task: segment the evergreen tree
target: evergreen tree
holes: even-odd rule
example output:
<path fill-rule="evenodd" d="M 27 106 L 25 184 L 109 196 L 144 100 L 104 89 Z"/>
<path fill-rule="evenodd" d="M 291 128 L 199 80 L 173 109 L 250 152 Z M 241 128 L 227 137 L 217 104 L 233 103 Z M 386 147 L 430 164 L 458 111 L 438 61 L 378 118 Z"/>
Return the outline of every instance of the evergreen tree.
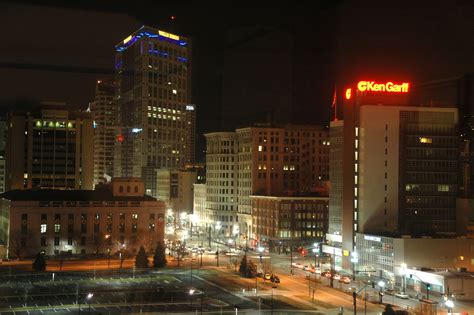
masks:
<path fill-rule="evenodd" d="M 45 271 L 46 269 L 46 263 L 45 258 L 43 253 L 39 252 L 35 257 L 33 264 L 33 270 L 38 271 Z"/>
<path fill-rule="evenodd" d="M 157 244 L 153 258 L 153 267 L 156 268 L 162 268 L 166 266 L 167 262 L 165 252 L 165 246 L 163 241 L 162 241 Z"/>
<path fill-rule="evenodd" d="M 244 275 L 246 275 L 247 265 L 247 257 L 245 254 L 241 261 L 239 269 L 239 272 Z"/>
<path fill-rule="evenodd" d="M 149 263 L 147 255 L 143 246 L 141 246 L 137 254 L 135 264 L 136 268 L 139 268 L 144 269 L 149 267 Z"/>
<path fill-rule="evenodd" d="M 257 272 L 257 266 L 250 260 L 248 260 L 246 254 L 242 259 L 241 263 L 240 264 L 239 271 L 243 276 L 248 277 L 250 278 L 255 276 Z"/>

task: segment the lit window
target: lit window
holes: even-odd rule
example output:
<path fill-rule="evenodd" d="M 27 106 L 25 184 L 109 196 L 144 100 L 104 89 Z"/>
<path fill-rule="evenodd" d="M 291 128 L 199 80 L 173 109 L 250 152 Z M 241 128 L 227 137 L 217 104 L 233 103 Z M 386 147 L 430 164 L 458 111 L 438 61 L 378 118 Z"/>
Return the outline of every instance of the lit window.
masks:
<path fill-rule="evenodd" d="M 438 185 L 437 188 L 438 192 L 449 192 L 449 185 Z"/>
<path fill-rule="evenodd" d="M 261 152 L 263 148 L 262 149 L 262 145 L 259 145 L 258 147 L 258 151 Z"/>
<path fill-rule="evenodd" d="M 432 142 L 432 138 L 422 137 L 420 137 L 419 140 L 420 143 L 431 144 Z"/>
<path fill-rule="evenodd" d="M 172 90 L 172 91 L 175 96 L 177 94 L 177 90 L 175 89 Z"/>
<path fill-rule="evenodd" d="M 137 220 L 138 218 L 138 214 L 134 213 L 132 215 L 132 219 Z"/>
<path fill-rule="evenodd" d="M 358 133 L 359 129 L 358 127 L 355 127 L 355 135 L 356 137 L 359 135 L 359 131 Z"/>
<path fill-rule="evenodd" d="M 40 228 L 40 232 L 43 234 L 46 233 L 47 229 L 47 224 L 41 224 Z"/>
<path fill-rule="evenodd" d="M 55 233 L 59 233 L 60 231 L 60 224 L 54 224 L 54 231 Z"/>

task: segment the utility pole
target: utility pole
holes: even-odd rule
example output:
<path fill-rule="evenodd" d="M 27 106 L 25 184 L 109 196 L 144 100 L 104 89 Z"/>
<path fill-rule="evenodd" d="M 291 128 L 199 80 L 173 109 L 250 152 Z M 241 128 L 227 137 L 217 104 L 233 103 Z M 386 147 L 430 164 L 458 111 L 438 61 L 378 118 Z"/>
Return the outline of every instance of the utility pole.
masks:
<path fill-rule="evenodd" d="M 290 272 L 292 276 L 294 274 L 293 269 L 293 254 L 292 245 L 292 241 L 290 241 Z"/>
<path fill-rule="evenodd" d="M 208 247 L 211 248 L 211 226 L 209 226 L 208 229 Z"/>

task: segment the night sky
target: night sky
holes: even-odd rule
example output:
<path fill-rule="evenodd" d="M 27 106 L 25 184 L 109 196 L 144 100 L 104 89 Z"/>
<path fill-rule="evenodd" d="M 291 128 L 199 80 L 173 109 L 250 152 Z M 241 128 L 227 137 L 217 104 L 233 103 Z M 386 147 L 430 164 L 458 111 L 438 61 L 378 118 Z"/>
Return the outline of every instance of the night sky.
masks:
<path fill-rule="evenodd" d="M 234 122 L 222 120 L 238 106 L 254 109 L 257 113 L 273 106 L 289 106 L 293 122 L 327 124 L 334 86 L 341 90 L 345 84 L 358 79 L 400 79 L 415 82 L 445 78 L 474 72 L 474 1 L 364 1 L 334 0 L 326 1 L 260 2 L 260 8 L 245 1 L 221 1 L 215 4 L 193 1 L 135 1 L 127 6 L 119 1 L 100 1 L 100 7 L 93 1 L 83 1 L 79 4 L 64 4 L 59 1 L 38 1 L 20 4 L 0 2 L 0 26 L 2 30 L 0 49 L 0 103 L 4 106 L 28 99 L 65 101 L 73 108 L 85 108 L 94 97 L 95 81 L 113 73 L 114 45 L 144 24 L 193 37 L 193 101 L 198 107 L 198 133 L 227 129 Z M 168 18 L 172 15 L 177 16 L 174 22 Z"/>

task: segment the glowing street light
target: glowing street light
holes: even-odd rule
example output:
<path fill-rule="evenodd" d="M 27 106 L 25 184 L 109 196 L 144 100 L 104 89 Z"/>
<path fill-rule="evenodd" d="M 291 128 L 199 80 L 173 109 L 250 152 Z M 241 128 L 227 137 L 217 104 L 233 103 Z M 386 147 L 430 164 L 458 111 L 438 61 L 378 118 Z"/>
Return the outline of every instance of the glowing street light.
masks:
<path fill-rule="evenodd" d="M 382 303 L 383 295 L 383 290 L 385 286 L 385 282 L 381 280 L 378 282 L 378 286 L 380 287 L 379 295 L 380 299 L 380 303 Z"/>
<path fill-rule="evenodd" d="M 264 247 L 260 246 L 258 248 L 260 261 L 262 264 L 262 254 L 264 250 Z"/>
<path fill-rule="evenodd" d="M 87 297 L 87 301 L 89 305 L 89 315 L 91 312 L 91 300 L 94 295 L 93 293 L 88 293 Z"/>
<path fill-rule="evenodd" d="M 454 303 L 453 301 L 448 299 L 445 303 L 445 305 L 448 309 L 448 314 L 451 314 L 452 312 L 453 307 L 454 309 Z"/>
<path fill-rule="evenodd" d="M 355 251 L 354 250 L 351 254 L 351 256 L 350 260 L 352 264 L 352 277 L 354 281 L 355 279 L 355 266 L 358 262 L 358 253 Z"/>
<path fill-rule="evenodd" d="M 402 293 L 405 293 L 406 289 L 406 281 L 407 265 L 406 263 L 402 263 L 399 271 L 401 276 Z"/>

